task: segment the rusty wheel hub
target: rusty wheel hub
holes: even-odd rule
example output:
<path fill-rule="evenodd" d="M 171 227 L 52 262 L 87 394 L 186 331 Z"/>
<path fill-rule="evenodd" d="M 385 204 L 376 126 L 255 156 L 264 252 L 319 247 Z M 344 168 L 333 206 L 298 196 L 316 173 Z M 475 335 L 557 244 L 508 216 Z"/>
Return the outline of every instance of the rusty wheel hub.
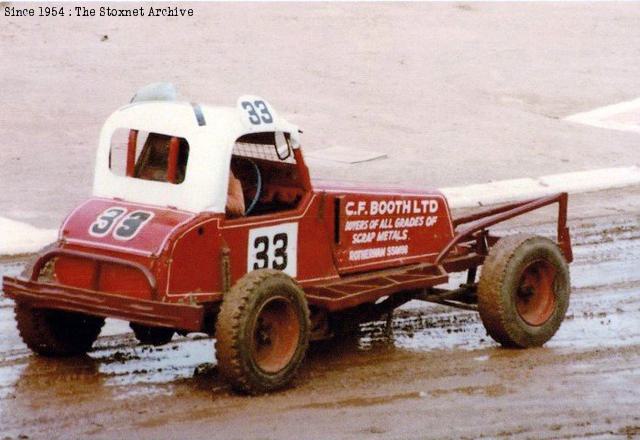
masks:
<path fill-rule="evenodd" d="M 300 334 L 300 323 L 292 303 L 288 299 L 281 297 L 274 297 L 263 304 L 256 318 L 253 328 L 252 355 L 256 365 L 266 373 L 277 373 L 288 365 L 294 356 L 299 342 Z"/>
<path fill-rule="evenodd" d="M 516 296 L 516 309 L 521 318 L 528 324 L 532 326 L 539 326 L 545 323 L 552 315 L 556 304 L 555 283 L 556 270 L 550 263 L 544 260 L 537 260 L 527 266 L 522 274 Z"/>

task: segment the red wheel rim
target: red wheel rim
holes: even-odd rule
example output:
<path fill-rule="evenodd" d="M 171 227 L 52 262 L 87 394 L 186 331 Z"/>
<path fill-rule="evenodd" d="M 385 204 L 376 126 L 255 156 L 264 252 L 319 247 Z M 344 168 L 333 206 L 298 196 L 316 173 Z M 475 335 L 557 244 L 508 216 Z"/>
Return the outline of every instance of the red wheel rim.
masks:
<path fill-rule="evenodd" d="M 553 265 L 545 260 L 537 260 L 527 266 L 522 273 L 516 295 L 516 306 L 519 316 L 528 324 L 532 326 L 539 326 L 545 323 L 552 315 L 556 304 L 556 298 L 554 285 L 556 270 Z"/>
<path fill-rule="evenodd" d="M 269 373 L 277 373 L 288 365 L 294 356 L 299 342 L 300 334 L 300 323 L 292 303 L 283 297 L 278 297 L 270 299 L 262 305 L 254 323 L 252 331 L 252 354 L 255 364 L 263 371 Z"/>

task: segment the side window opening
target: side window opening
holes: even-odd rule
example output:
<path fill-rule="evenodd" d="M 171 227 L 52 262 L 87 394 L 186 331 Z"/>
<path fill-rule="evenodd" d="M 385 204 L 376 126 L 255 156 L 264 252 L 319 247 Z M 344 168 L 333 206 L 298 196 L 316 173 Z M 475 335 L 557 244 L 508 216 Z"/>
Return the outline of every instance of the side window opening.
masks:
<path fill-rule="evenodd" d="M 304 188 L 299 179 L 297 164 L 291 148 L 289 134 L 285 133 L 264 132 L 245 135 L 236 140 L 231 161 L 231 170 L 235 177 L 241 181 L 245 205 L 245 214 L 250 216 L 261 215 L 295 209 L 304 195 Z"/>
<path fill-rule="evenodd" d="M 109 168 L 115 175 L 132 177 L 147 180 L 166 182 L 178 185 L 184 181 L 186 174 L 186 167 L 189 155 L 189 145 L 186 139 L 163 134 L 122 128 L 116 130 L 112 136 L 109 160 Z"/>

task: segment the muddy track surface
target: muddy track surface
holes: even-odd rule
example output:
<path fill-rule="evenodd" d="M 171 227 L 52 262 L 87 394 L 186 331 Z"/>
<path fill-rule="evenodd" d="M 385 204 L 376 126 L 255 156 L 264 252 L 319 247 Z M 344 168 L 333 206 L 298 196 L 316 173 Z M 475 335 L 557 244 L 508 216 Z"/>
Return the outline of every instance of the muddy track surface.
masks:
<path fill-rule="evenodd" d="M 177 337 L 169 344 L 156 348 L 137 345 L 125 322 L 109 321 L 89 356 L 64 360 L 36 357 L 19 341 L 10 300 L 0 300 L 0 438 L 218 438 L 231 439 L 346 438 L 492 438 L 512 436 L 518 438 L 640 438 L 640 230 L 637 217 L 612 222 L 602 218 L 573 228 L 575 261 L 571 266 L 573 293 L 567 318 L 556 336 L 543 349 L 513 350 L 500 348 L 488 338 L 476 313 L 412 303 L 395 312 L 393 321 L 364 324 L 359 334 L 344 340 L 313 345 L 294 387 L 268 396 L 246 397 L 234 395 L 217 375 L 212 341 L 202 336 Z M 0 274 L 19 273 L 23 262 L 0 262 Z"/>

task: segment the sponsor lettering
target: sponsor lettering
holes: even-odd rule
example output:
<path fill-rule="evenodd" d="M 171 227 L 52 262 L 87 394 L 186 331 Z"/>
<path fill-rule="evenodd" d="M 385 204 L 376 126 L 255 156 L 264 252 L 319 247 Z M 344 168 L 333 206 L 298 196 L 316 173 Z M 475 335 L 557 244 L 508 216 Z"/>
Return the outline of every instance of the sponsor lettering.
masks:
<path fill-rule="evenodd" d="M 420 228 L 430 228 L 437 224 L 440 205 L 440 199 L 424 199 L 404 199 L 394 200 L 390 199 L 372 200 L 347 200 L 344 206 L 344 212 L 347 218 L 343 227 L 347 239 L 354 248 L 348 252 L 349 261 L 358 261 L 401 256 L 410 254 L 410 243 L 411 231 Z"/>

